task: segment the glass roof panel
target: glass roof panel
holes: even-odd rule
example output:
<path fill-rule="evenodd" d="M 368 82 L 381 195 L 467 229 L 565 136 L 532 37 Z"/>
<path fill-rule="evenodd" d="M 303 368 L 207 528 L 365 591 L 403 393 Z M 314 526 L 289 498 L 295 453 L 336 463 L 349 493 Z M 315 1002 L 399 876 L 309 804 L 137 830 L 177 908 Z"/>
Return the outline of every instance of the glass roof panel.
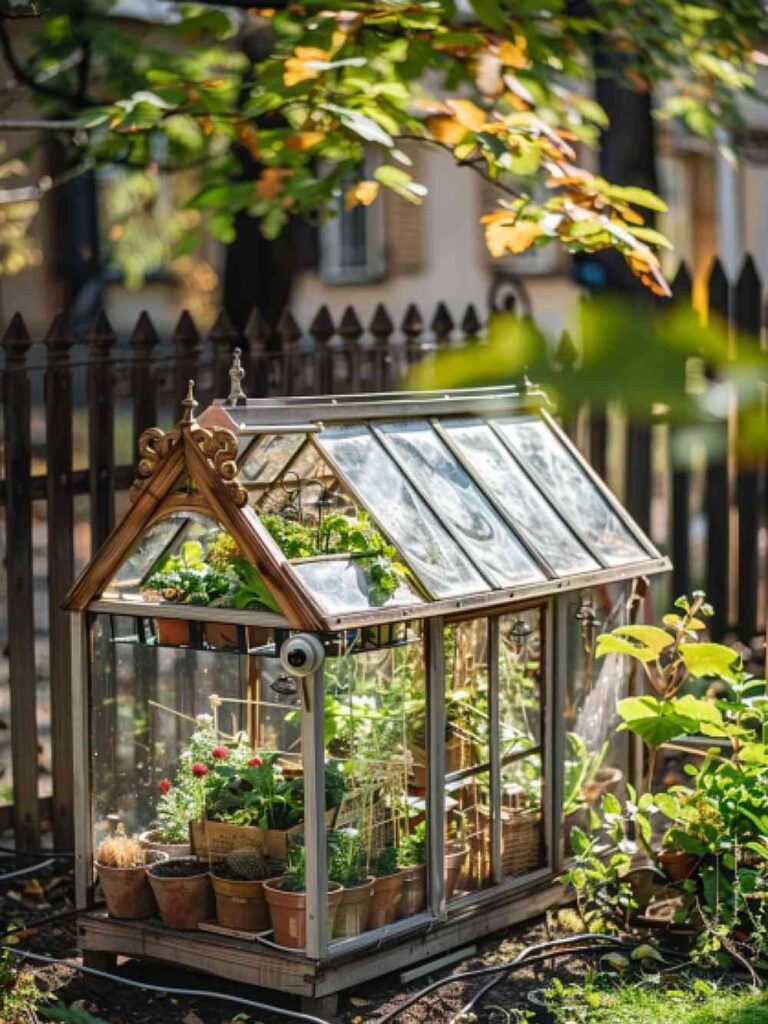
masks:
<path fill-rule="evenodd" d="M 488 586 L 472 563 L 426 505 L 366 426 L 343 426 L 326 429 L 317 438 L 318 443 L 377 521 L 388 534 L 416 575 L 430 592 L 440 598 L 488 591 Z"/>
<path fill-rule="evenodd" d="M 503 587 L 518 583 L 540 581 L 546 578 L 508 525 L 496 511 L 427 421 L 381 424 L 381 429 L 412 479 L 418 482 L 429 497 L 431 506 L 451 530 L 463 548 L 494 586 Z"/>
<path fill-rule="evenodd" d="M 559 576 L 595 570 L 601 567 L 582 545 L 510 454 L 488 424 L 478 420 L 442 420 L 443 428 L 482 482 L 503 506 L 509 516 L 526 535 L 530 544 L 543 555 Z"/>
<path fill-rule="evenodd" d="M 271 483 L 280 475 L 306 439 L 306 434 L 277 434 L 258 437 L 246 452 L 239 465 L 239 478 L 246 487 L 254 485 Z"/>
<path fill-rule="evenodd" d="M 376 607 L 388 608 L 422 603 L 422 599 L 405 581 L 384 604 L 376 605 L 371 601 L 367 576 L 361 564 L 351 559 L 322 559 L 309 562 L 292 563 L 292 567 L 301 581 L 326 614 L 332 615 L 369 610 Z"/>
<path fill-rule="evenodd" d="M 529 417 L 497 420 L 499 427 L 520 459 L 534 471 L 547 487 L 556 506 L 562 510 L 577 531 L 583 534 L 611 567 L 646 560 L 651 556 L 640 545 L 595 484 L 584 471 L 572 454 L 543 420 Z"/>

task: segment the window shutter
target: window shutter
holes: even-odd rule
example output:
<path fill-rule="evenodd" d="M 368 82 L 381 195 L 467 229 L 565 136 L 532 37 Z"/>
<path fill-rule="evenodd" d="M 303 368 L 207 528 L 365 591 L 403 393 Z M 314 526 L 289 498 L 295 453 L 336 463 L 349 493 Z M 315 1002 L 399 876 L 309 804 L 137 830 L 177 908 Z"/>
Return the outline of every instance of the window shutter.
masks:
<path fill-rule="evenodd" d="M 382 195 L 384 210 L 387 274 L 393 276 L 415 274 L 423 271 L 425 260 L 425 219 L 424 206 L 418 206 L 397 195 L 389 189 L 382 187 Z M 414 179 L 420 180 L 419 152 L 417 147 L 402 147 L 412 161 L 412 166 L 408 169 Z"/>

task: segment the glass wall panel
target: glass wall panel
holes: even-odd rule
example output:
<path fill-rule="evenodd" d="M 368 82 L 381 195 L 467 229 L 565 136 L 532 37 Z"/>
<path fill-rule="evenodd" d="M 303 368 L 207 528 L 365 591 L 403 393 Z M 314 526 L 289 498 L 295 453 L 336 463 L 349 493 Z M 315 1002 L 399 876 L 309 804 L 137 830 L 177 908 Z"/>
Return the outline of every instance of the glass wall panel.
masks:
<path fill-rule="evenodd" d="M 544 845 L 543 757 L 544 731 L 544 610 L 537 608 L 500 617 L 498 621 L 499 635 L 499 658 L 498 667 L 501 776 L 501 873 L 504 877 L 527 873 L 546 863 Z"/>
<path fill-rule="evenodd" d="M 540 581 L 544 576 L 507 525 L 490 504 L 430 425 L 422 421 L 406 424 L 383 424 L 381 430 L 393 447 L 405 468 L 430 496 L 430 503 L 440 518 L 450 526 L 473 561 L 498 588 L 516 583 Z"/>
<path fill-rule="evenodd" d="M 279 435 L 267 435 L 256 438 L 239 462 L 238 472 L 241 481 L 245 486 L 271 483 L 280 476 L 306 440 L 306 434 L 281 434 Z"/>
<path fill-rule="evenodd" d="M 489 650 L 489 620 L 484 617 L 447 625 L 445 632 L 445 693 L 446 715 L 445 760 L 446 788 L 446 899 L 476 890 L 492 883 L 490 791 Z"/>
<path fill-rule="evenodd" d="M 427 710 L 423 650 L 420 634 L 413 624 L 390 646 L 364 650 L 365 636 L 360 632 L 349 635 L 347 645 L 325 661 L 325 738 L 328 763 L 336 765 L 346 782 L 346 792 L 328 834 L 329 877 L 359 895 L 363 907 L 355 912 L 342 906 L 333 937 L 341 939 L 417 914 L 426 908 L 426 732 Z M 396 858 L 408 872 L 396 873 Z"/>
<path fill-rule="evenodd" d="M 566 596 L 561 599 L 565 625 L 565 650 L 560 653 L 565 659 L 565 747 L 563 757 L 563 836 L 566 854 L 570 852 L 570 833 L 574 825 L 584 828 L 588 824 L 590 806 L 598 804 L 603 793 L 609 791 L 621 797 L 624 793 L 630 762 L 629 733 L 616 731 L 620 721 L 616 708 L 618 700 L 629 695 L 630 674 L 622 656 L 611 655 L 599 660 L 594 657 L 596 636 L 626 623 L 627 589 L 621 584 Z"/>
<path fill-rule="evenodd" d="M 327 429 L 318 438 L 318 444 L 335 463 L 376 519 L 384 526 L 417 576 L 431 592 L 441 598 L 487 591 L 488 585 L 477 570 L 404 477 L 400 470 L 366 427 L 350 426 Z"/>
<path fill-rule="evenodd" d="M 544 556 L 556 572 L 561 575 L 591 571 L 599 568 L 597 561 L 590 555 L 520 467 L 488 424 L 478 421 L 455 420 L 441 422 L 447 433 L 476 472 L 484 487 L 502 503 L 506 512 L 526 535 L 529 543 Z"/>
<path fill-rule="evenodd" d="M 521 461 L 530 466 L 547 486 L 557 506 L 562 509 L 570 521 L 605 559 L 608 565 L 613 566 L 640 561 L 651 557 L 637 542 L 598 488 L 582 469 L 572 455 L 543 420 L 531 418 L 510 418 L 498 420 L 498 425 Z"/>

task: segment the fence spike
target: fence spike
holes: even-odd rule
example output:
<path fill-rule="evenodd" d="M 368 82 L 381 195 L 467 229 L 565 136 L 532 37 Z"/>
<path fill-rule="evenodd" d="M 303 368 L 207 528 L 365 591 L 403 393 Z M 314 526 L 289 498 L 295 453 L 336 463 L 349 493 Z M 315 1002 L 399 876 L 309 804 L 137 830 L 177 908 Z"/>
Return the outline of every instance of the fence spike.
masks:
<path fill-rule="evenodd" d="M 691 275 L 686 262 L 681 260 L 671 284 L 674 300 L 680 300 L 689 299 L 691 295 L 693 284 Z"/>
<path fill-rule="evenodd" d="M 708 278 L 708 307 L 710 312 L 715 312 L 728 319 L 730 308 L 730 284 L 720 259 L 716 258 L 713 262 Z"/>
<path fill-rule="evenodd" d="M 450 336 L 455 326 L 453 319 L 447 307 L 441 300 L 438 304 L 431 322 L 431 329 L 435 335 L 439 345 L 445 345 L 450 342 Z"/>
<path fill-rule="evenodd" d="M 569 372 L 573 370 L 578 358 L 578 351 L 570 333 L 566 329 L 562 334 L 555 353 L 555 365 L 563 372 Z"/>
<path fill-rule="evenodd" d="M 394 332 L 394 325 L 390 317 L 386 308 L 382 303 L 378 303 L 375 309 L 369 324 L 369 330 L 372 336 L 378 341 L 387 339 Z"/>
<path fill-rule="evenodd" d="M 350 304 L 345 309 L 338 327 L 338 333 L 344 340 L 353 342 L 361 337 L 364 330 L 355 310 Z"/>
<path fill-rule="evenodd" d="M 401 324 L 401 329 L 406 339 L 406 357 L 409 364 L 417 361 L 421 357 L 422 349 L 421 335 L 424 331 L 424 326 L 420 311 L 416 305 L 411 303 L 407 308 Z"/>
<path fill-rule="evenodd" d="M 105 310 L 102 307 L 96 315 L 91 325 L 85 332 L 85 339 L 92 355 L 98 358 L 105 359 L 109 357 L 110 350 L 116 341 L 116 336 Z"/>
<path fill-rule="evenodd" d="M 153 349 L 159 344 L 159 336 L 149 315 L 146 310 L 141 312 L 128 342 L 138 357 L 145 359 L 150 357 Z"/>
<path fill-rule="evenodd" d="M 247 341 L 252 353 L 257 353 L 263 351 L 272 334 L 271 329 L 258 307 L 254 306 L 249 313 L 243 332 L 243 337 Z"/>
<path fill-rule="evenodd" d="M 477 340 L 480 332 L 483 327 L 476 310 L 475 305 L 470 303 L 467 307 L 461 321 L 460 327 L 467 341 L 472 341 Z"/>
<path fill-rule="evenodd" d="M 199 343 L 200 337 L 198 330 L 194 321 L 188 310 L 184 309 L 181 314 L 172 335 L 172 342 L 174 349 L 188 353 L 194 352 Z"/>
<path fill-rule="evenodd" d="M 0 343 L 6 352 L 6 368 L 22 368 L 26 361 L 26 355 L 32 343 L 27 327 L 21 314 L 17 312 L 12 317 L 4 333 Z"/>
<path fill-rule="evenodd" d="M 231 319 L 225 309 L 221 309 L 214 323 L 209 332 L 208 337 L 211 342 L 217 346 L 227 347 L 227 353 L 232 345 L 237 342 L 239 335 L 233 324 Z"/>
<path fill-rule="evenodd" d="M 335 332 L 335 327 L 328 306 L 324 303 L 317 312 L 310 325 L 309 332 L 316 341 L 321 343 L 329 341 L 333 336 Z"/>
<path fill-rule="evenodd" d="M 289 308 L 287 306 L 283 311 L 278 321 L 276 329 L 279 336 L 284 345 L 294 345 L 302 337 L 302 331 Z"/>
<path fill-rule="evenodd" d="M 762 281 L 754 261 L 751 255 L 746 255 L 737 279 L 734 291 L 734 321 L 740 331 L 755 337 L 759 336 L 761 325 L 762 299 Z"/>

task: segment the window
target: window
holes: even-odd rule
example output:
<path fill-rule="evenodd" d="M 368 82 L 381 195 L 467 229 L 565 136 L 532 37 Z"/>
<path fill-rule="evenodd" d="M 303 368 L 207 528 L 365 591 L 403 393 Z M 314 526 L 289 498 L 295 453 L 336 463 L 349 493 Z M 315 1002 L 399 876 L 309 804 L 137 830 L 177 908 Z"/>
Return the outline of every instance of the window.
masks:
<path fill-rule="evenodd" d="M 323 281 L 332 284 L 351 284 L 373 282 L 381 279 L 386 271 L 383 197 L 379 197 L 374 203 L 367 207 L 359 204 L 351 209 L 346 209 L 343 194 L 355 181 L 370 179 L 377 163 L 372 155 L 368 155 L 356 173 L 346 181 L 341 194 L 336 200 L 336 215 L 325 221 L 320 230 L 320 268 Z"/>

